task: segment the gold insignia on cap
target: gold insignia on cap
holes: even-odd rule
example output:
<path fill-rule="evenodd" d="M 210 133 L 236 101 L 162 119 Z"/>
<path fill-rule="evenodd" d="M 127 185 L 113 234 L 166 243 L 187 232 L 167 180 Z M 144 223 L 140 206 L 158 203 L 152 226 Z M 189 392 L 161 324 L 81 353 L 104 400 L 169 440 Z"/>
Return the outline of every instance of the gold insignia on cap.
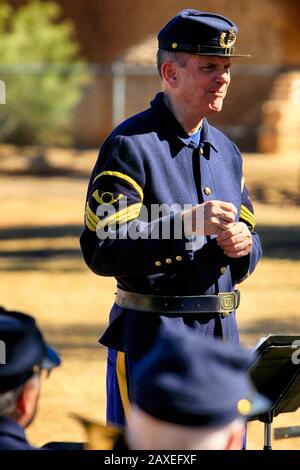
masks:
<path fill-rule="evenodd" d="M 222 48 L 231 48 L 235 43 L 237 38 L 235 33 L 232 28 L 228 31 L 226 31 L 221 34 L 219 39 L 219 43 Z"/>
<path fill-rule="evenodd" d="M 251 410 L 251 403 L 246 399 L 242 399 L 238 401 L 237 405 L 237 409 L 240 415 L 245 416 L 249 414 Z"/>
<path fill-rule="evenodd" d="M 179 45 L 175 42 L 173 42 L 172 45 L 172 49 L 176 49 L 178 46 Z"/>

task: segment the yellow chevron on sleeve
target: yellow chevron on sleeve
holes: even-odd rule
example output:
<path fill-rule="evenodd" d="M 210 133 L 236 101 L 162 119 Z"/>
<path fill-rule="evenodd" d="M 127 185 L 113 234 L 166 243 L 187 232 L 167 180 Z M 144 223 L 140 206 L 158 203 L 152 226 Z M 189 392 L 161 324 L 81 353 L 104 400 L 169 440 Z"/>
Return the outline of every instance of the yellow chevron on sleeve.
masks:
<path fill-rule="evenodd" d="M 101 228 L 105 226 L 115 222 L 116 218 L 120 217 L 124 214 L 127 214 L 130 209 L 131 206 L 127 207 L 125 207 L 125 208 L 108 216 L 107 216 L 103 219 L 101 221 L 98 226 L 98 228 Z M 138 204 L 140 204 L 139 202 Z"/>
<path fill-rule="evenodd" d="M 98 229 L 117 223 L 122 223 L 127 222 L 134 219 L 138 217 L 143 203 L 138 203 L 134 204 L 108 216 L 101 220 L 99 218 L 91 209 L 87 203 L 86 207 L 85 220 L 87 226 L 90 230 L 94 232 Z"/>
<path fill-rule="evenodd" d="M 96 231 L 97 225 L 99 223 L 99 219 L 90 208 L 88 203 L 87 202 L 85 214 L 85 218 L 86 224 L 89 229 L 94 232 Z"/>
<path fill-rule="evenodd" d="M 89 229 L 90 230 L 94 232 L 96 231 L 96 226 L 95 226 L 93 221 L 90 218 L 87 212 L 86 211 L 85 217 L 85 221 L 86 225 Z"/>
<path fill-rule="evenodd" d="M 136 203 L 117 212 L 103 219 L 98 223 L 97 228 L 100 229 L 106 226 L 108 226 L 117 223 L 123 223 L 138 217 L 139 214 L 142 206 L 142 203 Z"/>
<path fill-rule="evenodd" d="M 256 224 L 256 220 L 254 215 L 246 206 L 242 205 L 241 207 L 240 218 L 248 222 L 253 228 L 254 229 Z"/>
<path fill-rule="evenodd" d="M 254 224 L 253 221 L 249 218 L 244 215 L 241 214 L 240 218 L 245 221 L 249 223 L 252 227 L 254 230 L 255 226 L 255 222 Z"/>
<path fill-rule="evenodd" d="M 118 178 L 122 179 L 127 182 L 136 190 L 139 195 L 141 199 L 142 202 L 144 198 L 144 196 L 143 191 L 141 187 L 134 179 L 127 175 L 117 171 L 103 171 L 94 178 L 93 183 L 95 183 L 97 179 L 103 176 L 114 176 Z"/>
<path fill-rule="evenodd" d="M 254 214 L 244 205 L 241 205 L 241 213 L 251 219 L 255 224 L 256 220 Z"/>
<path fill-rule="evenodd" d="M 120 224 L 122 223 L 129 222 L 129 221 L 134 219 L 138 217 L 140 212 L 140 209 L 136 209 L 136 210 L 122 216 L 123 217 L 118 217 L 116 220 L 116 222 Z"/>
<path fill-rule="evenodd" d="M 90 218 L 96 225 L 98 224 L 100 220 L 98 216 L 93 212 L 89 206 L 89 203 L 87 203 L 86 207 L 86 211 L 90 217 Z"/>

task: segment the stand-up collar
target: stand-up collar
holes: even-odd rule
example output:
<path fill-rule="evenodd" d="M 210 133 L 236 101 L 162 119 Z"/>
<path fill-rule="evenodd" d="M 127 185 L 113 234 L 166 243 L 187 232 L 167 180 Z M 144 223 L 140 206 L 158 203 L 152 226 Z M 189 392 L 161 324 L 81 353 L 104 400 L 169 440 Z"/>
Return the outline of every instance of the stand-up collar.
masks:
<path fill-rule="evenodd" d="M 195 143 L 190 136 L 182 127 L 166 104 L 163 98 L 164 96 L 163 92 L 159 92 L 151 102 L 152 109 L 160 123 L 167 131 L 170 136 L 171 137 L 179 139 L 184 145 L 193 148 L 197 147 Z M 206 119 L 203 119 L 201 134 L 201 142 L 202 144 L 206 143 L 213 147 L 218 152 L 217 146 L 211 134 L 210 127 Z"/>
<path fill-rule="evenodd" d="M 201 134 L 201 143 L 204 144 L 206 143 L 213 147 L 216 152 L 218 152 L 218 146 L 212 134 L 212 129 L 210 125 L 208 123 L 205 117 L 203 120 Z"/>

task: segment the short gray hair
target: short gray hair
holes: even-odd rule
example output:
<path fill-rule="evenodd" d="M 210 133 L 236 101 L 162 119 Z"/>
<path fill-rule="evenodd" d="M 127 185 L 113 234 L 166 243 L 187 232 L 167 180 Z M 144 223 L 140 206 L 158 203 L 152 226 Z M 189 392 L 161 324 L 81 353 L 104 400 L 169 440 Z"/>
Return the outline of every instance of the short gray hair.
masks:
<path fill-rule="evenodd" d="M 12 415 L 16 411 L 17 407 L 17 402 L 19 398 L 23 391 L 26 384 L 30 382 L 34 384 L 39 377 L 39 373 L 34 373 L 26 382 L 13 389 L 0 394 L 0 417 L 8 417 Z"/>
<path fill-rule="evenodd" d="M 23 383 L 22 385 L 12 390 L 2 393 L 0 393 L 0 418 L 3 417 L 7 417 L 13 414 L 16 410 L 17 405 L 17 401 L 24 387 Z"/>
<path fill-rule="evenodd" d="M 158 49 L 157 54 L 157 69 L 160 76 L 162 79 L 161 68 L 164 62 L 169 61 L 176 62 L 180 67 L 184 67 L 186 66 L 188 54 L 184 52 L 172 52 L 161 49 Z"/>

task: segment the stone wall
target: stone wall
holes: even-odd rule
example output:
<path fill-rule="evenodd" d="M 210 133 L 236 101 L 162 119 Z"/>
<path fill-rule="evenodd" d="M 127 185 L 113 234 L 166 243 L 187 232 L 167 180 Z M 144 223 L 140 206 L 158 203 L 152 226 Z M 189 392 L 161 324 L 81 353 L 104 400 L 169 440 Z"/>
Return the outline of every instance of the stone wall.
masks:
<path fill-rule="evenodd" d="M 143 0 L 60 0 L 64 15 L 73 19 L 76 25 L 77 35 L 82 47 L 85 57 L 91 62 L 108 63 L 114 61 L 117 56 L 121 55 L 131 46 L 142 41 L 147 37 L 157 32 L 171 16 L 187 6 L 205 11 L 215 11 L 228 16 L 238 24 L 240 30 L 239 35 L 239 44 L 242 49 L 248 49 L 253 55 L 252 62 L 268 64 L 296 63 L 300 66 L 300 57 L 297 53 L 297 46 L 296 35 L 298 30 L 300 9 L 299 0 L 188 0 Z M 26 3 L 26 0 L 9 0 L 12 5 L 17 6 Z M 283 49 L 288 49 L 289 53 L 283 58 Z"/>

